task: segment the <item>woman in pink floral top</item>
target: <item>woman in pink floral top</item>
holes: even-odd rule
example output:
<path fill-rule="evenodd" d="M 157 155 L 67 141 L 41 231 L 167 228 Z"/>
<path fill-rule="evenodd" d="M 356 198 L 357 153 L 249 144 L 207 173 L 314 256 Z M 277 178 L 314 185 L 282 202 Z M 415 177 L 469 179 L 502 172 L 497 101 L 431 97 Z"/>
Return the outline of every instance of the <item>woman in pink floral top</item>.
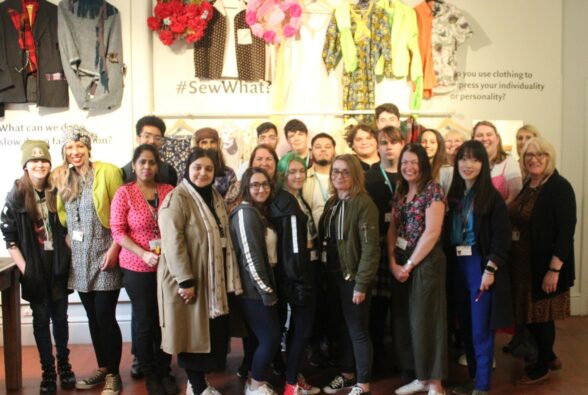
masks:
<path fill-rule="evenodd" d="M 429 390 L 429 395 L 444 394 L 441 380 L 447 376 L 446 293 L 445 287 L 446 267 L 446 259 L 440 244 L 440 239 L 445 209 L 444 194 L 442 186 L 432 179 L 431 166 L 424 148 L 417 144 L 408 144 L 403 148 L 400 158 L 399 171 L 401 175 L 394 198 L 391 215 L 393 220 L 388 231 L 388 243 L 390 268 L 396 280 L 407 285 L 408 291 L 408 325 L 411 337 L 403 340 L 412 344 L 414 359 L 415 380 L 397 390 L 397 393 L 411 393 Z"/>
<path fill-rule="evenodd" d="M 156 355 L 153 349 L 159 349 L 161 338 L 158 317 L 156 290 L 156 275 L 160 249 L 160 235 L 157 222 L 158 208 L 166 196 L 173 188 L 172 186 L 155 182 L 160 157 L 156 149 L 152 145 L 144 144 L 136 148 L 132 162 L 132 169 L 136 174 L 136 181 L 123 185 L 118 189 L 112 202 L 110 222 L 113 238 L 122 247 L 119 256 L 119 262 L 123 272 L 123 284 L 129 296 L 137 326 L 137 331 L 134 343 L 136 354 L 144 370 L 146 377 L 146 386 L 149 393 L 164 393 L 162 380 L 169 380 L 169 366 L 171 355 Z"/>

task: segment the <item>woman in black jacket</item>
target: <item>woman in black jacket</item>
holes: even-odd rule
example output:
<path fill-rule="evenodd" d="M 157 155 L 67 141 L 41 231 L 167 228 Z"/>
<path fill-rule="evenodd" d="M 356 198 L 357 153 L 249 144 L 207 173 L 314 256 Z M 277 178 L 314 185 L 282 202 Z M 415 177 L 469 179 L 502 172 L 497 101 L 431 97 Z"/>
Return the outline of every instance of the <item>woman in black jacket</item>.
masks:
<path fill-rule="evenodd" d="M 479 395 L 486 394 L 489 389 L 493 361 L 494 339 L 495 329 L 510 325 L 512 317 L 509 280 L 506 265 L 511 232 L 506 205 L 496 189 L 492 185 L 488 156 L 482 143 L 473 140 L 465 143 L 458 150 L 454 167 L 453 179 L 448 195 L 449 212 L 446 218 L 444 237 L 447 257 L 453 268 L 453 290 L 467 358 L 469 372 L 471 380 L 454 389 L 454 393 Z"/>
<path fill-rule="evenodd" d="M 512 269 L 516 322 L 526 325 L 537 344 L 538 357 L 535 363 L 527 367 L 525 376 L 520 380 L 521 384 L 532 384 L 546 380 L 552 370 L 561 369 L 561 363 L 553 351 L 555 336 L 554 320 L 563 319 L 570 315 L 570 290 L 575 281 L 574 236 L 576 221 L 576 202 L 573 189 L 569 182 L 555 170 L 556 159 L 554 147 L 545 138 L 537 137 L 528 141 L 522 151 L 523 163 L 527 179 L 522 190 L 511 206 L 509 212 L 513 228 L 513 240 L 509 259 L 513 262 Z"/>
<path fill-rule="evenodd" d="M 22 298 L 28 301 L 33 312 L 33 332 L 40 356 L 43 372 L 40 388 L 40 394 L 56 394 L 56 375 L 49 321 L 53 321 L 53 336 L 56 346 L 61 388 L 72 389 L 75 385 L 75 378 L 69 363 L 68 340 L 69 336 L 67 316 L 69 290 L 67 284 L 70 261 L 70 252 L 65 240 L 65 231 L 57 217 L 55 196 L 49 181 L 49 176 L 51 169 L 51 158 L 48 144 L 43 141 L 29 140 L 22 144 L 22 166 L 25 172 L 20 179 L 16 180 L 12 189 L 8 194 L 1 218 L 1 228 L 8 251 L 21 273 Z"/>
<path fill-rule="evenodd" d="M 266 374 L 274 357 L 279 350 L 281 333 L 277 307 L 277 294 L 276 283 L 272 268 L 278 264 L 277 247 L 277 235 L 267 217 L 267 208 L 272 189 L 272 181 L 267 172 L 260 168 L 254 167 L 246 170 L 240 184 L 241 203 L 230 213 L 231 234 L 238 262 L 243 291 L 240 297 L 243 312 L 249 333 L 248 338 L 249 346 L 253 349 L 251 367 L 251 380 L 246 384 L 245 395 L 271 395 L 275 393 L 267 383 Z"/>
<path fill-rule="evenodd" d="M 278 255 L 277 278 L 278 290 L 281 302 L 289 305 L 291 311 L 287 349 L 286 372 L 286 386 L 283 395 L 294 395 L 299 387 L 313 395 L 320 390 L 309 385 L 299 373 L 299 367 L 311 334 L 314 321 L 315 298 L 313 294 L 313 265 L 318 256 L 314 251 L 317 233 L 312 217 L 312 211 L 302 197 L 301 191 L 306 179 L 305 161 L 295 153 L 291 152 L 285 155 L 278 164 L 278 190 L 270 206 L 269 215 L 278 234 Z"/>

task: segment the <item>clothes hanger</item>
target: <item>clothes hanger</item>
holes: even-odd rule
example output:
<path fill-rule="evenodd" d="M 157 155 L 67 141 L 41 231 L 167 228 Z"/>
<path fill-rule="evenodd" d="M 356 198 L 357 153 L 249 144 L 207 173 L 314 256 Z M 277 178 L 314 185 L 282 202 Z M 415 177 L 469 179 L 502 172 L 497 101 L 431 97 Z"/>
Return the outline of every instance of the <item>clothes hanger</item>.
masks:
<path fill-rule="evenodd" d="M 184 119 L 178 119 L 170 129 L 165 135 L 165 137 L 175 138 L 178 137 L 191 137 L 196 130 L 188 124 Z"/>

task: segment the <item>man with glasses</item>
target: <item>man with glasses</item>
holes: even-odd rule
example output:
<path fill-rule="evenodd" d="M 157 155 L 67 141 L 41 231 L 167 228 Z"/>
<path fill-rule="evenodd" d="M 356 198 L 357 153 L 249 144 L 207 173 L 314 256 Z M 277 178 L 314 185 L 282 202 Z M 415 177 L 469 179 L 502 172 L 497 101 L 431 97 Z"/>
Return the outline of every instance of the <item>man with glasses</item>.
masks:
<path fill-rule="evenodd" d="M 145 144 L 149 144 L 160 150 L 162 146 L 166 126 L 163 120 L 156 116 L 144 116 L 136 123 L 136 139 L 137 145 Z M 158 173 L 156 176 L 156 182 L 168 184 L 175 187 L 178 180 L 176 170 L 170 165 L 164 162 L 161 162 L 158 167 Z M 131 182 L 135 180 L 135 175 L 132 170 L 131 161 L 121 169 L 123 173 L 123 179 L 125 183 Z"/>

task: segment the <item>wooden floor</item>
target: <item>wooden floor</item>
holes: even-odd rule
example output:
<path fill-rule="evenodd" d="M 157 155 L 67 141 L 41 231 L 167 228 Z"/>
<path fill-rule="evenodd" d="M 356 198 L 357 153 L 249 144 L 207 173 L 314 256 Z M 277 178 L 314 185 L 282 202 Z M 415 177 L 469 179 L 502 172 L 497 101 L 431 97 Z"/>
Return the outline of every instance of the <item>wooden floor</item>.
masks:
<path fill-rule="evenodd" d="M 546 383 L 530 387 L 522 387 L 512 384 L 522 374 L 523 362 L 501 352 L 501 347 L 509 341 L 509 336 L 500 333 L 496 338 L 496 353 L 497 367 L 494 371 L 491 394 L 517 394 L 548 395 L 588 394 L 588 317 L 574 317 L 557 323 L 556 352 L 563 363 L 563 370 L 552 373 L 551 380 Z M 239 395 L 243 393 L 243 381 L 237 377 L 235 373 L 242 355 L 240 341 L 234 340 L 232 344 L 232 351 L 228 359 L 227 372 L 211 375 L 208 380 L 224 395 Z M 39 393 L 40 369 L 36 348 L 32 346 L 23 347 L 23 390 L 9 392 L 10 395 L 35 395 Z M 78 377 L 83 377 L 91 373 L 95 366 L 94 354 L 91 345 L 72 345 L 71 350 L 71 357 L 74 370 Z M 123 380 L 123 394 L 142 395 L 147 393 L 142 380 L 136 381 L 131 378 L 129 372 L 131 363 L 130 346 L 125 342 L 121 367 L 121 373 Z M 402 384 L 399 376 L 389 374 L 374 381 L 372 388 L 372 395 L 386 395 L 393 394 L 395 388 Z M 304 370 L 308 381 L 316 385 L 325 385 L 336 371 L 332 369 L 314 370 L 310 369 Z M 450 371 L 450 378 L 447 383 L 447 395 L 452 387 L 467 378 L 466 368 L 451 364 Z M 6 393 L 4 383 L 4 360 L 0 352 L 0 394 Z M 186 375 L 174 365 L 174 371 L 183 391 L 186 385 Z M 86 395 L 100 395 L 100 390 L 77 391 Z M 274 386 L 278 391 L 283 384 L 278 377 L 274 377 Z M 63 394 L 74 394 L 73 390 L 57 392 Z"/>

